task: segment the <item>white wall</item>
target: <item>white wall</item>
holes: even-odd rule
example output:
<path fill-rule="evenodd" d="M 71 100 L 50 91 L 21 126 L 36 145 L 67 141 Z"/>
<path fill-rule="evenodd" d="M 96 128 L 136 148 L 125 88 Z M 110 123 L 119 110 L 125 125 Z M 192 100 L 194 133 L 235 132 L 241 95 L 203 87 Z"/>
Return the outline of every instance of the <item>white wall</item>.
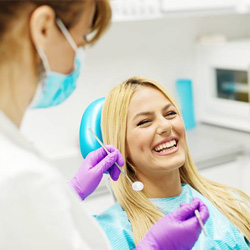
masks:
<path fill-rule="evenodd" d="M 171 93 L 175 95 L 175 90 L 174 83 L 177 78 L 187 77 L 192 79 L 194 75 L 194 55 L 196 38 L 201 35 L 219 33 L 226 35 L 228 39 L 236 39 L 249 37 L 249 17 L 246 15 L 223 15 L 225 16 L 167 17 L 163 19 L 143 21 L 114 23 L 104 37 L 91 50 L 87 50 L 86 59 L 78 88 L 71 98 L 58 107 L 47 110 L 36 110 L 28 111 L 24 120 L 22 128 L 24 134 L 33 140 L 35 144 L 49 156 L 55 159 L 61 158 L 59 165 L 63 167 L 62 157 L 79 157 L 71 164 L 72 170 L 62 170 L 68 175 L 71 171 L 75 171 L 81 161 L 78 145 L 78 131 L 81 118 L 83 112 L 89 102 L 99 97 L 106 95 L 111 88 L 129 77 L 136 75 L 148 77 L 158 81 L 166 86 Z"/>

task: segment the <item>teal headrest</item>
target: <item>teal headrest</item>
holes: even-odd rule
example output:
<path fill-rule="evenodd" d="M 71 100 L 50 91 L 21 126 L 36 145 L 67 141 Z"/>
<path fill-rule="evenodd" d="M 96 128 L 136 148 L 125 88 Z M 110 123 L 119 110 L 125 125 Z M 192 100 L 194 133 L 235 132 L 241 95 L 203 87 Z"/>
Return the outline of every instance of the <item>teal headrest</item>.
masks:
<path fill-rule="evenodd" d="M 92 102 L 87 108 L 84 112 L 81 121 L 79 135 L 79 141 L 81 153 L 84 158 L 92 151 L 93 151 L 101 147 L 97 140 L 95 138 L 90 132 L 88 128 L 91 128 L 100 140 L 103 141 L 102 137 L 101 128 L 101 121 L 102 109 L 104 104 L 105 98 L 103 97 Z"/>

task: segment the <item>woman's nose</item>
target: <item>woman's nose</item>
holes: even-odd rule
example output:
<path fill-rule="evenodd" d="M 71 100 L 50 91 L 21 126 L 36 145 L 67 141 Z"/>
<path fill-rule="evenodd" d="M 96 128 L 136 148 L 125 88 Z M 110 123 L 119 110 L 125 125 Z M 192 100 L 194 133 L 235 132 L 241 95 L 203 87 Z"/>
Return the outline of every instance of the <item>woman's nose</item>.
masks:
<path fill-rule="evenodd" d="M 162 135 L 160 134 L 167 133 L 165 134 L 170 134 L 172 129 L 172 126 L 170 121 L 164 117 L 163 117 L 161 118 L 160 118 L 157 124 L 157 134 Z"/>

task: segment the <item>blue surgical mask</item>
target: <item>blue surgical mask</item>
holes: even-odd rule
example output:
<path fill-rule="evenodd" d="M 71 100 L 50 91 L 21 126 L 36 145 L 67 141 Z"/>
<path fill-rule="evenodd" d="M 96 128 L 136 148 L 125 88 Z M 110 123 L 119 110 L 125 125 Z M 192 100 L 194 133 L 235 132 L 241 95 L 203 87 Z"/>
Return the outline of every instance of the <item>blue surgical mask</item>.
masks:
<path fill-rule="evenodd" d="M 30 106 L 32 108 L 46 108 L 58 105 L 65 101 L 68 97 L 72 94 L 76 87 L 77 80 L 80 74 L 81 62 L 79 58 L 79 51 L 80 51 L 66 28 L 60 19 L 56 20 L 58 26 L 64 35 L 75 52 L 75 58 L 74 69 L 72 73 L 66 75 L 56 72 L 51 71 L 47 58 L 43 50 L 39 48 L 37 48 L 38 53 L 42 61 L 43 65 L 45 69 L 45 73 L 42 79 L 38 85 L 35 95 Z"/>

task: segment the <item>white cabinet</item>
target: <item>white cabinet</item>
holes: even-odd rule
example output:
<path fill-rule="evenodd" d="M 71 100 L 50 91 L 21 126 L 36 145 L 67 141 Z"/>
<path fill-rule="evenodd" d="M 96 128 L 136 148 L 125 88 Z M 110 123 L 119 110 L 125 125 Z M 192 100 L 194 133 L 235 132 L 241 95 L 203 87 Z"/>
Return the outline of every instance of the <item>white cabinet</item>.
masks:
<path fill-rule="evenodd" d="M 250 86 L 249 74 L 250 70 L 250 39 L 245 39 L 243 40 L 233 41 L 220 44 L 201 44 L 197 46 L 196 57 L 195 90 L 196 102 L 200 104 L 196 106 L 197 115 L 200 121 L 225 127 L 233 128 L 233 129 L 250 132 L 250 107 L 249 102 L 250 94 L 249 90 Z"/>
<path fill-rule="evenodd" d="M 249 182 L 250 174 L 250 159 L 246 156 L 240 156 L 234 161 L 212 167 L 199 170 L 200 174 L 205 177 L 209 179 L 219 183 L 229 185 L 238 188 L 243 191 L 245 191 L 249 196 L 250 194 L 250 186 Z"/>
<path fill-rule="evenodd" d="M 235 187 L 240 188 L 241 184 L 241 178 L 239 172 L 239 168 L 237 160 L 232 162 L 220 165 L 215 166 L 201 170 L 200 173 L 203 176 L 209 179 L 222 184 L 230 185 Z"/>

